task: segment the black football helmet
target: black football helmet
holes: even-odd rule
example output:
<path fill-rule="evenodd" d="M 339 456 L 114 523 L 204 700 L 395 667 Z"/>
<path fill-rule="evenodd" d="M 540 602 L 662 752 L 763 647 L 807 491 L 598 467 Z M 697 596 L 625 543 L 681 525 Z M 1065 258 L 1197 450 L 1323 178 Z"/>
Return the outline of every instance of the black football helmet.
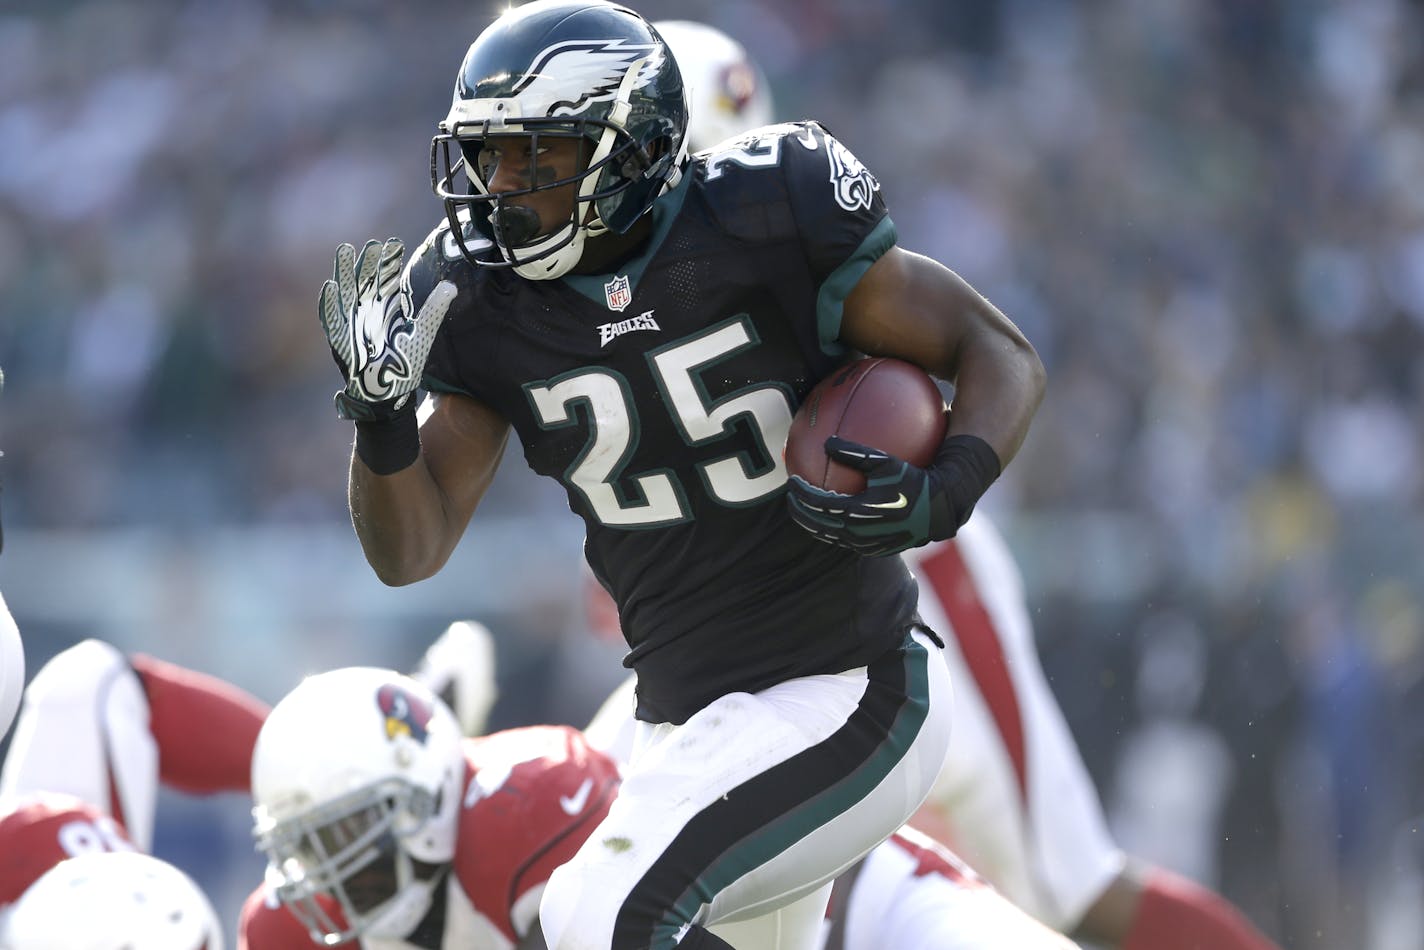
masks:
<path fill-rule="evenodd" d="M 443 200 L 454 238 L 465 257 L 477 266 L 511 267 L 528 279 L 554 279 L 577 265 L 586 238 L 610 231 L 624 234 L 662 194 L 678 183 L 685 162 L 688 110 L 681 74 L 663 39 L 646 19 L 625 7 L 599 0 L 536 0 L 505 13 L 473 42 L 461 66 L 450 111 L 432 142 L 431 172 L 434 191 Z M 532 182 L 524 191 L 492 195 L 478 156 L 488 138 L 534 135 L 582 138 L 589 156 L 585 169 L 572 177 L 545 183 Z M 577 199 L 569 222 L 549 233 L 537 234 L 527 211 L 505 202 L 508 198 L 577 183 Z M 502 259 L 480 259 L 465 223 L 497 246 Z"/>

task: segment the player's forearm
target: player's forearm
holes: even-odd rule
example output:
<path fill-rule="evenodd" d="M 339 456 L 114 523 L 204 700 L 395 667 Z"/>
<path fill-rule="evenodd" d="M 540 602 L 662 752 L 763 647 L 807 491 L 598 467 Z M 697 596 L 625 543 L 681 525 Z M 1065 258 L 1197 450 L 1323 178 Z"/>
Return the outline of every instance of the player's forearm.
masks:
<path fill-rule="evenodd" d="M 914 269 L 915 279 L 926 284 L 921 292 L 959 316 L 952 322 L 960 327 L 940 369 L 954 384 L 953 412 L 950 417 L 949 436 L 968 433 L 983 439 L 994 451 L 1003 470 L 1021 447 L 1046 389 L 1046 371 L 1030 341 L 1007 316 L 954 271 L 934 263 Z"/>
<path fill-rule="evenodd" d="M 354 526 L 370 564 L 384 584 L 402 586 L 431 576 L 444 566 L 493 480 L 508 439 L 510 426 L 496 411 L 466 396 L 432 394 L 422 408 L 418 436 L 411 430 L 397 429 L 387 442 L 381 430 L 359 427 L 350 469 L 349 502 Z"/>
<path fill-rule="evenodd" d="M 387 475 L 377 475 L 354 453 L 351 462 L 348 498 L 352 522 L 368 562 L 382 582 L 391 586 L 402 586 L 430 577 L 444 565 L 458 540 L 463 524 L 453 525 L 445 498 L 422 458 L 400 471 Z"/>
<path fill-rule="evenodd" d="M 951 269 L 932 259 L 894 247 L 873 264 L 846 298 L 839 339 L 864 353 L 908 360 L 956 386 L 949 435 L 974 435 L 994 450 L 1002 469 L 1017 453 L 1045 391 L 1045 369 L 1031 344 L 1013 322 Z"/>
<path fill-rule="evenodd" d="M 987 326 L 966 340 L 959 364 L 949 434 L 969 433 L 977 436 L 993 447 L 1001 466 L 1007 466 L 1022 444 L 1046 389 L 1046 372 L 1037 354 L 1022 334 L 1005 321 L 1006 326 Z"/>

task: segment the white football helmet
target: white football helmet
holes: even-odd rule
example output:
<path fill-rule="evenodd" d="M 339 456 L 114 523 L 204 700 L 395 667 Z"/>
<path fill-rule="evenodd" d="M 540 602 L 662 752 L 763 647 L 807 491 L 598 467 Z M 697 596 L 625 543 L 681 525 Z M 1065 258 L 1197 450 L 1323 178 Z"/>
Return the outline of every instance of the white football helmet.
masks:
<path fill-rule="evenodd" d="M 34 882 L 0 919 L 0 950 L 224 950 L 222 928 L 208 898 L 188 876 L 169 863 L 139 852 L 90 852 L 60 862 Z"/>
<path fill-rule="evenodd" d="M 267 857 L 266 883 L 307 928 L 315 942 L 329 945 L 363 937 L 403 938 L 421 922 L 455 854 L 465 763 L 460 730 L 450 709 L 419 682 L 388 669 L 345 668 L 307 678 L 273 708 L 258 735 L 253 755 L 252 784 L 256 845 Z"/>
<path fill-rule="evenodd" d="M 687 20 L 654 21 L 654 26 L 674 55 L 686 86 L 689 105 L 687 138 L 689 151 L 702 151 L 753 128 L 773 123 L 773 103 L 766 77 L 741 44 L 725 33 L 709 25 Z"/>

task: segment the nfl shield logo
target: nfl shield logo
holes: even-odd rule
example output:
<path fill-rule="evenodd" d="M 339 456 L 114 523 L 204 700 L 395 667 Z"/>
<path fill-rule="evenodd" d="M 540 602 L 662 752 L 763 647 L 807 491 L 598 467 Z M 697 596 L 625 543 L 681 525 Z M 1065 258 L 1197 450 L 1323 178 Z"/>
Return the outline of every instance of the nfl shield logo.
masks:
<path fill-rule="evenodd" d="M 631 303 L 631 292 L 629 278 L 623 274 L 615 277 L 604 285 L 607 305 L 609 309 L 621 312 Z"/>

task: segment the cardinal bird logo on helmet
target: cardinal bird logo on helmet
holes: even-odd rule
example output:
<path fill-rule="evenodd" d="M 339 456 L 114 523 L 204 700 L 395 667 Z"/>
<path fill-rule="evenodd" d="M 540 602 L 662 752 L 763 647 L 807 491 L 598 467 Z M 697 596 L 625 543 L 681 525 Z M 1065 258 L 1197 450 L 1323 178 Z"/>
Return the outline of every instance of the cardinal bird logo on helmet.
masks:
<path fill-rule="evenodd" d="M 392 740 L 401 735 L 405 735 L 424 745 L 433 713 L 429 704 L 395 684 L 386 684 L 379 689 L 376 695 L 376 703 L 385 717 L 385 729 L 387 738 Z"/>

